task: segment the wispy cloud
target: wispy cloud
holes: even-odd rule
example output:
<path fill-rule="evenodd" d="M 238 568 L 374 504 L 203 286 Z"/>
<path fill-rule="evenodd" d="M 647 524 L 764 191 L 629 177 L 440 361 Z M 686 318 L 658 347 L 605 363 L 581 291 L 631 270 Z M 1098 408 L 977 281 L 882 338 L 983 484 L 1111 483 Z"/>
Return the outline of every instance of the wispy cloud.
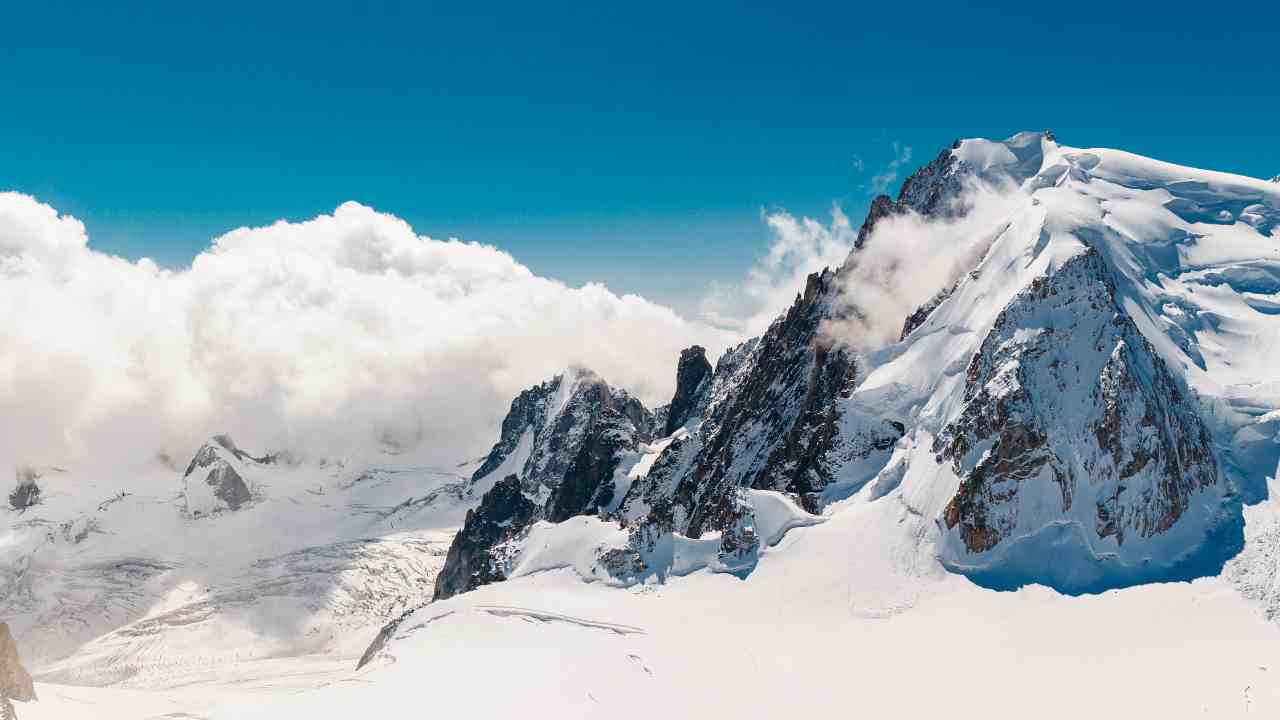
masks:
<path fill-rule="evenodd" d="M 807 275 L 827 267 L 838 267 L 849 254 L 858 233 L 839 206 L 832 206 L 832 221 L 828 224 L 806 217 L 797 217 L 781 210 L 763 215 L 773 237 L 768 251 L 755 264 L 741 283 L 713 283 L 700 308 L 703 318 L 711 324 L 745 335 L 759 334 L 791 303 L 795 294 L 803 289 Z"/>
<path fill-rule="evenodd" d="M 912 155 L 912 147 L 894 142 L 892 145 L 894 157 L 882 172 L 872 177 L 868 188 L 875 194 L 884 194 L 899 177 L 901 168 L 911 161 Z"/>

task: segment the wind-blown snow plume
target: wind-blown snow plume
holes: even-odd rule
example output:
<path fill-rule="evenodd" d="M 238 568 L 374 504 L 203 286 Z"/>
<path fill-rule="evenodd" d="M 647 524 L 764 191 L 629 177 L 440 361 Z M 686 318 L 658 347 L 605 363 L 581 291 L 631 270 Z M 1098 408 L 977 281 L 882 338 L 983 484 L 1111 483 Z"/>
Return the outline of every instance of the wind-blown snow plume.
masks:
<path fill-rule="evenodd" d="M 82 223 L 20 193 L 0 196 L 0 411 L 6 430 L 0 437 L 0 474 L 20 465 L 54 464 L 88 458 L 103 463 L 167 452 L 179 459 L 214 432 L 228 432 L 259 449 L 282 448 L 329 457 L 375 447 L 425 451 L 424 460 L 445 461 L 482 450 L 511 395 L 573 363 L 583 363 L 654 404 L 670 397 L 673 364 L 681 348 L 697 342 L 717 352 L 733 339 L 721 331 L 687 322 L 671 310 L 634 295 L 617 295 L 597 283 L 575 288 L 535 275 L 507 254 L 489 246 L 418 236 L 406 222 L 351 202 L 310 221 L 236 230 L 218 238 L 183 271 L 162 270 L 149 260 L 130 262 L 92 250 Z"/>
<path fill-rule="evenodd" d="M 779 313 L 791 303 L 796 293 L 804 288 L 806 275 L 826 268 L 838 266 L 848 255 L 858 234 L 842 210 L 833 206 L 830 225 L 807 217 L 799 218 L 785 212 L 777 212 L 766 215 L 765 220 L 774 236 L 767 253 L 749 271 L 744 283 L 736 285 L 715 285 L 702 302 L 701 312 L 710 322 L 751 335 L 762 333 Z"/>
<path fill-rule="evenodd" d="M 841 274 L 840 319 L 827 323 L 826 332 L 835 340 L 860 350 L 870 350 L 898 340 L 906 318 L 938 295 L 951 289 L 964 273 L 974 267 L 1005 226 L 1011 207 L 1023 193 L 1013 186 L 997 187 L 973 179 L 966 181 L 964 192 L 954 201 L 954 210 L 963 207 L 964 212 L 944 213 L 933 219 L 911 211 L 881 218 L 860 249 L 850 255 Z"/>

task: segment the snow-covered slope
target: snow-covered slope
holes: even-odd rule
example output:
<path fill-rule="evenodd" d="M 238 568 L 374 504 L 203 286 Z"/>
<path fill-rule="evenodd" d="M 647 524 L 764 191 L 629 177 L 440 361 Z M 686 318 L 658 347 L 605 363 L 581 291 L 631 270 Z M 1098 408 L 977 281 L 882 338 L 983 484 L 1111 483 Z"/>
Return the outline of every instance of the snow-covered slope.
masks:
<path fill-rule="evenodd" d="M 0 615 L 11 624 L 30 669 L 39 680 L 98 685 L 122 683 L 134 687 L 167 687 L 214 678 L 254 677 L 286 657 L 320 656 L 336 666 L 348 666 L 364 648 L 371 632 L 430 593 L 450 538 L 465 512 L 464 478 L 450 472 L 400 465 L 392 455 L 373 465 L 291 460 L 284 454 L 256 459 L 222 435 L 201 446 L 188 465 L 156 460 L 131 468 L 40 469 L 41 501 L 22 510 L 0 509 L 4 553 L 0 554 Z"/>

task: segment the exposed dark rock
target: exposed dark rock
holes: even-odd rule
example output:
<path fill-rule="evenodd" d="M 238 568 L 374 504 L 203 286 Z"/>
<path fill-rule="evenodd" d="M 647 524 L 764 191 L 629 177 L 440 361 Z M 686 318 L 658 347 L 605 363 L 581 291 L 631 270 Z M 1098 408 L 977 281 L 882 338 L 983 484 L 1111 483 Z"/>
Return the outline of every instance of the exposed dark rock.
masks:
<path fill-rule="evenodd" d="M 528 448 L 528 457 L 519 468 L 511 468 L 518 475 L 527 494 L 532 496 L 548 490 L 554 493 L 573 464 L 577 461 L 585 445 L 591 442 L 599 443 L 599 435 L 612 433 L 619 436 L 618 448 L 635 449 L 638 442 L 652 438 L 654 433 L 653 415 L 641 402 L 624 391 L 612 387 L 592 371 L 578 368 L 524 391 L 516 398 L 503 422 L 499 440 L 472 477 L 473 483 L 489 476 L 518 451 L 523 438 Z M 596 478 L 591 487 L 601 485 Z"/>
<path fill-rule="evenodd" d="M 454 538 L 447 554 L 445 563 L 436 581 L 433 599 L 442 600 L 506 578 L 506 570 L 494 553 L 498 546 L 516 536 L 535 518 L 538 507 L 523 494 L 520 480 L 514 475 L 508 475 L 485 494 L 478 508 L 468 511 L 463 527 Z"/>
<path fill-rule="evenodd" d="M 760 542 L 755 527 L 755 516 L 750 506 L 738 495 L 735 500 L 732 512 L 732 520 L 722 531 L 718 559 L 723 567 L 731 571 L 749 571 L 755 567 L 758 556 Z"/>
<path fill-rule="evenodd" d="M 941 291 L 906 318 L 898 341 L 905 340 L 913 331 L 924 323 L 932 313 L 939 306 L 953 293 L 957 286 L 953 285 Z"/>
<path fill-rule="evenodd" d="M 1026 483 L 1053 482 L 1061 498 L 1060 510 L 1066 517 L 1078 495 L 1096 499 L 1095 533 L 1123 543 L 1129 532 L 1145 538 L 1167 531 L 1190 506 L 1192 494 L 1220 482 L 1208 430 L 1184 401 L 1184 392 L 1151 346 L 1116 302 L 1115 288 L 1095 250 L 1089 249 L 1024 289 L 1002 313 L 968 367 L 964 410 L 938 435 L 933 448 L 940 460 L 950 460 L 963 481 L 942 515 L 947 529 L 956 529 L 969 552 L 985 553 L 1016 532 L 1020 497 Z M 1080 480 L 1088 483 L 1088 493 L 1077 492 Z"/>
<path fill-rule="evenodd" d="M 210 471 L 205 480 L 206 484 L 214 488 L 214 495 L 226 504 L 228 508 L 233 511 L 237 510 L 251 499 L 251 494 L 242 477 L 228 464 L 224 463 L 216 466 Z"/>
<path fill-rule="evenodd" d="M 696 408 L 699 394 L 710 381 L 713 371 L 712 367 L 706 357 L 706 349 L 700 346 L 695 345 L 682 351 L 677 368 L 677 380 L 675 393 L 669 407 L 665 427 L 662 435 L 669 435 L 688 421 Z"/>
<path fill-rule="evenodd" d="M 36 471 L 30 468 L 19 468 L 16 473 L 16 485 L 10 493 L 8 498 L 10 506 L 13 510 L 23 511 L 39 503 L 43 492 L 36 481 L 41 477 Z"/>
<path fill-rule="evenodd" d="M 632 581 L 640 578 L 649 570 L 639 551 L 629 545 L 628 547 L 607 549 L 598 556 L 597 562 L 602 569 L 612 577 L 624 581 Z"/>
<path fill-rule="evenodd" d="M 859 233 L 854 250 L 840 270 L 813 273 L 791 307 L 758 339 L 728 352 L 717 364 L 697 412 L 703 420 L 695 436 L 669 446 L 645 478 L 633 484 L 618 514 L 636 532 L 678 532 L 695 538 L 708 531 L 727 531 L 742 524 L 736 488 L 747 487 L 784 491 L 797 497 L 806 511 L 819 512 L 824 492 L 842 464 L 880 452 L 886 456 L 906 428 L 892 419 L 866 417 L 847 427 L 842 418 L 841 400 L 848 397 L 857 380 L 858 364 L 850 349 L 833 343 L 825 332 L 827 324 L 857 310 L 843 306 L 839 299 L 842 274 L 849 272 L 860 249 L 882 218 L 911 211 L 928 216 L 949 216 L 966 210 L 953 202 L 960 194 L 963 176 L 970 171 L 948 149 L 906 181 L 896 201 L 884 195 L 875 199 Z"/>
<path fill-rule="evenodd" d="M 819 509 L 821 492 L 833 480 L 835 468 L 858 440 L 842 436 L 840 403 L 857 377 L 854 356 L 845 348 L 834 345 L 823 336 L 822 324 L 832 317 L 836 275 L 829 270 L 811 275 L 792 307 L 758 339 L 726 353 L 713 372 L 702 422 L 695 437 L 671 445 L 655 464 L 646 478 L 633 484 L 620 514 L 631 526 L 646 525 L 695 537 L 732 527 L 741 519 L 736 489 L 742 486 L 793 493 L 811 513 Z M 878 422 L 855 433 L 885 434 L 888 448 L 902 435 L 901 427 Z"/>
<path fill-rule="evenodd" d="M 562 378 L 557 377 L 520 393 L 512 402 L 509 410 L 502 422 L 499 439 L 472 476 L 473 481 L 486 477 L 498 468 L 516 449 L 525 432 L 532 432 L 536 437 L 543 431 L 547 418 L 548 405 L 558 389 Z"/>
<path fill-rule="evenodd" d="M 210 466 L 219 460 L 219 448 L 229 453 L 238 460 L 262 463 L 274 462 L 276 457 L 271 455 L 261 458 L 255 457 L 237 447 L 232 439 L 227 434 L 221 434 L 213 437 L 200 448 L 190 462 L 185 472 L 184 477 L 191 475 L 194 470 Z"/>
<path fill-rule="evenodd" d="M 622 454 L 638 450 L 640 442 L 651 439 L 659 429 L 654 416 L 638 399 L 611 386 L 590 370 L 576 368 L 519 394 L 503 422 L 500 438 L 472 478 L 472 488 L 511 460 L 520 466 L 486 493 L 479 507 L 468 514 L 466 526 L 457 534 L 437 584 L 436 599 L 447 597 L 505 578 L 500 547 L 540 518 L 559 522 L 575 516 L 603 514 L 622 500 L 615 485 Z"/>
<path fill-rule="evenodd" d="M 875 229 L 880 220 L 899 213 L 898 207 L 888 195 L 878 195 L 872 201 L 868 214 L 860 227 L 858 236 L 855 242 L 855 248 L 860 249 Z"/>
<path fill-rule="evenodd" d="M 962 213 L 964 208 L 954 207 L 953 203 L 960 197 L 962 179 L 966 170 L 956 158 L 953 151 L 960 146 L 957 140 L 951 147 L 941 152 L 932 162 L 913 173 L 902 185 L 896 201 L 885 195 L 875 197 L 855 241 L 855 251 L 862 247 L 883 218 L 912 211 L 928 217 L 948 216 Z"/>
<path fill-rule="evenodd" d="M 636 426 L 627 418 L 617 415 L 615 411 L 605 407 L 587 435 L 579 450 L 548 501 L 545 514 L 550 522 L 559 522 L 577 515 L 595 515 L 615 500 L 614 474 L 620 462 L 619 452 L 636 447 Z"/>
<path fill-rule="evenodd" d="M 232 465 L 232 461 L 260 463 L 265 461 L 238 449 L 228 436 L 220 435 L 213 438 L 199 449 L 189 464 L 184 477 L 184 496 L 189 514 L 194 518 L 223 511 L 237 511 L 253 499 L 252 492 L 239 471 Z M 196 484 L 201 483 L 208 487 L 213 499 L 211 502 Z M 208 468 L 202 480 L 196 471 Z"/>

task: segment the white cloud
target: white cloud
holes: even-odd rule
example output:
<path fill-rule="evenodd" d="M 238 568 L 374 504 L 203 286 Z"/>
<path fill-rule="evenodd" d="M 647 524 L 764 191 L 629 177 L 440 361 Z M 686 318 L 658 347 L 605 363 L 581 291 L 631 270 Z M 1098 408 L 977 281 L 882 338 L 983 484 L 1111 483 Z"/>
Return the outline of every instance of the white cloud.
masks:
<path fill-rule="evenodd" d="M 938 293 L 953 286 L 965 272 L 975 267 L 1004 226 L 1020 191 L 1012 186 L 998 188 L 971 181 L 954 203 L 966 210 L 960 218 L 929 219 L 912 213 L 881 218 L 859 251 L 851 256 L 841 276 L 840 320 L 829 323 L 825 331 L 835 340 L 861 350 L 883 347 L 898 340 L 906 318 Z"/>
<path fill-rule="evenodd" d="M 236 230 L 216 239 L 185 271 L 164 271 L 148 260 L 130 262 L 91 250 L 83 225 L 26 195 L 4 192 L 0 197 L 0 410 L 6 424 L 0 436 L 0 468 L 82 461 L 107 463 L 168 453 L 181 457 L 209 435 L 225 431 L 254 451 L 280 448 L 327 456 L 366 451 L 378 439 L 417 450 L 425 461 L 445 462 L 486 450 L 513 394 L 575 363 L 586 365 L 654 405 L 670 399 L 678 350 L 696 341 L 715 353 L 737 338 L 733 334 L 685 320 L 664 306 L 594 284 L 575 288 L 535 275 L 509 255 L 490 246 L 422 237 L 401 220 L 351 202 L 310 221 Z"/>
<path fill-rule="evenodd" d="M 745 281 L 737 284 L 715 284 L 701 302 L 701 312 L 709 322 L 745 335 L 756 335 L 764 331 L 776 316 L 793 302 L 795 294 L 803 289 L 806 276 L 827 267 L 838 267 L 849 254 L 857 234 L 846 215 L 837 207 L 832 208 L 832 222 L 828 225 L 809 218 L 797 218 L 785 212 L 770 213 L 764 217 L 774 237 L 767 252 L 749 271 Z"/>

